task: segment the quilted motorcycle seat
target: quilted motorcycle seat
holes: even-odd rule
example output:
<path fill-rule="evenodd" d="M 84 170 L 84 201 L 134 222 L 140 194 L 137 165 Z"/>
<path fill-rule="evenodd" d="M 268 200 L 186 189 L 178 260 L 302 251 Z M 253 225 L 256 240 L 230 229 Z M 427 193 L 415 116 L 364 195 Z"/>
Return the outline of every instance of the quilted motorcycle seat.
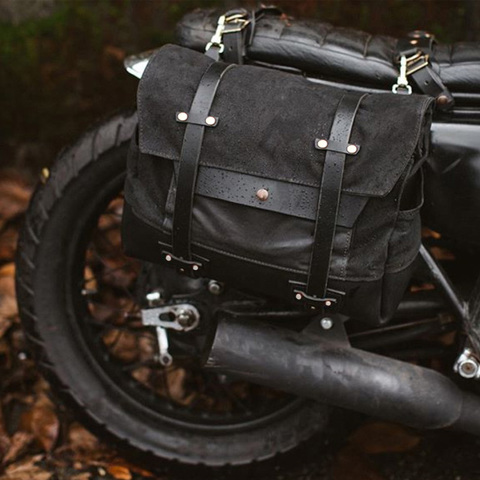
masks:
<path fill-rule="evenodd" d="M 327 23 L 309 20 L 297 20 L 284 16 L 266 15 L 257 22 L 253 40 L 247 48 L 247 59 L 292 67 L 308 73 L 351 83 L 375 87 L 389 87 L 394 84 L 398 75 L 398 68 L 395 62 L 397 39 L 382 35 L 373 35 L 354 29 L 335 27 Z M 434 59 L 433 68 L 440 76 L 447 87 L 453 92 L 480 92 L 480 42 L 460 42 L 451 44 L 436 44 L 434 48 Z M 180 45 L 202 51 L 215 31 L 218 18 L 224 12 L 210 9 L 197 9 L 183 17 L 177 28 L 177 38 Z"/>

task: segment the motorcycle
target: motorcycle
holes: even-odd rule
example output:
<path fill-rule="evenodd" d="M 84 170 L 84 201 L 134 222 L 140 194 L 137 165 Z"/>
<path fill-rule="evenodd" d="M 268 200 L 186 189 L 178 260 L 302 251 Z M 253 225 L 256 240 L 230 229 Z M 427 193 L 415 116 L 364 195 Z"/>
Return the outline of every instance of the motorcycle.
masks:
<path fill-rule="evenodd" d="M 122 249 L 120 233 L 127 151 L 137 125 L 136 111 L 121 112 L 92 127 L 72 146 L 62 152 L 33 195 L 19 241 L 16 282 L 22 324 L 39 366 L 57 394 L 91 430 L 116 442 L 122 449 L 153 462 L 161 458 L 211 466 L 238 465 L 269 458 L 291 449 L 325 429 L 331 404 L 421 428 L 453 428 L 480 434 L 480 398 L 473 392 L 480 373 L 480 284 L 477 280 L 480 233 L 478 184 L 480 155 L 480 94 L 476 85 L 480 66 L 479 46 L 474 44 L 455 49 L 436 43 L 428 32 L 415 32 L 402 43 L 397 62 L 391 59 L 397 40 L 294 21 L 271 8 L 253 13 L 238 9 L 225 15 L 209 10 L 195 11 L 179 23 L 179 44 L 219 56 L 230 62 L 247 62 L 306 76 L 312 82 L 365 92 L 393 91 L 408 95 L 414 87 L 436 98 L 437 109 L 432 127 L 432 152 L 425 168 L 425 202 L 422 221 L 427 228 L 411 286 L 390 323 L 371 327 L 339 315 L 321 316 L 281 306 L 213 279 L 185 277 L 162 266 L 126 257 Z M 148 52 L 126 59 L 126 70 L 140 79 L 153 52 Z M 456 260 L 441 263 L 433 254 L 449 250 Z M 432 360 L 441 358 L 442 372 L 432 370 Z M 449 342 L 435 343 L 432 339 L 449 334 Z"/>

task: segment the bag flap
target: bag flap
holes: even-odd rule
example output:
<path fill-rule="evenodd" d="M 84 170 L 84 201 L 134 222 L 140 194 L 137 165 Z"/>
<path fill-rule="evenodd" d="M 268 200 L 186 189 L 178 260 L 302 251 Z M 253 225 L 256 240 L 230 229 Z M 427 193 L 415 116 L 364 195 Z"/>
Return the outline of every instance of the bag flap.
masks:
<path fill-rule="evenodd" d="M 325 152 L 314 148 L 315 139 L 328 139 L 331 126 L 338 104 L 344 94 L 343 90 L 316 84 L 301 76 L 255 66 L 243 65 L 230 69 L 224 76 L 217 91 L 210 113 L 219 119 L 215 128 L 206 128 L 200 159 L 201 165 L 314 187 L 320 187 Z M 356 116 L 350 142 L 361 146 L 358 155 L 347 157 L 342 191 L 357 195 L 383 196 L 389 193 L 409 163 L 426 156 L 431 120 L 432 98 L 418 95 L 405 96 L 384 93 L 367 95 L 363 100 Z M 177 161 L 180 157 L 185 125 L 176 121 L 177 112 L 188 112 L 202 76 L 213 60 L 198 52 L 172 45 L 167 45 L 158 50 L 150 60 L 139 86 L 138 95 L 139 121 L 139 147 L 141 152 Z"/>

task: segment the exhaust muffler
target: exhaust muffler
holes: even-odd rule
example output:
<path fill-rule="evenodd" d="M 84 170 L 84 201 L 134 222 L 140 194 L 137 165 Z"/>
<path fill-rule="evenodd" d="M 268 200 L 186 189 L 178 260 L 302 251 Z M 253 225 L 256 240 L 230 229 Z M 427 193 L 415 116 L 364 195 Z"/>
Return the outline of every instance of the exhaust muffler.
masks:
<path fill-rule="evenodd" d="M 348 343 L 328 340 L 317 334 L 299 333 L 289 330 L 243 320 L 224 319 L 219 321 L 205 367 L 229 374 L 237 378 L 281 390 L 329 404 L 361 412 L 373 416 L 419 428 L 432 429 L 452 427 L 475 434 L 480 434 L 480 399 L 474 395 L 461 390 L 448 378 L 435 371 L 350 347 Z"/>

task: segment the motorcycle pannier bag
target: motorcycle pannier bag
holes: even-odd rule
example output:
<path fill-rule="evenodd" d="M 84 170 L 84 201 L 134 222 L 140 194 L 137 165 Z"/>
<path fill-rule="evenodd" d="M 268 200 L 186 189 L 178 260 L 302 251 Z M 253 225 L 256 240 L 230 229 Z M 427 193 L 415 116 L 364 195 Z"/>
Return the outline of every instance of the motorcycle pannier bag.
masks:
<path fill-rule="evenodd" d="M 261 67 L 216 62 L 204 54 L 169 44 L 153 54 L 138 87 L 138 133 L 133 137 L 128 160 L 122 235 L 126 255 L 174 268 L 182 274 L 225 282 L 227 286 L 311 310 L 340 313 L 372 323 L 382 323 L 392 317 L 407 286 L 420 244 L 420 209 L 423 202 L 421 164 L 428 152 L 432 99 L 421 95 L 365 94 L 324 86 L 299 75 Z"/>

